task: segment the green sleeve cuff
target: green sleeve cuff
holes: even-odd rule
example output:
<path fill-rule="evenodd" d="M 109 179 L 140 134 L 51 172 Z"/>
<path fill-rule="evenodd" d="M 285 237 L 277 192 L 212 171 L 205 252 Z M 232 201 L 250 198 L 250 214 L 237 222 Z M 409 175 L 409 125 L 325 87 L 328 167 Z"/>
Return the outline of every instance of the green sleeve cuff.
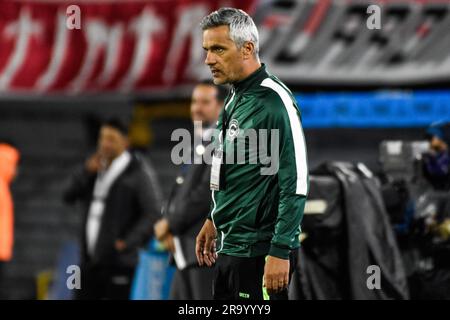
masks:
<path fill-rule="evenodd" d="M 276 245 L 272 244 L 271 245 L 269 252 L 269 255 L 272 256 L 282 259 L 288 260 L 289 259 L 290 251 L 292 251 L 288 248 L 282 248 Z"/>

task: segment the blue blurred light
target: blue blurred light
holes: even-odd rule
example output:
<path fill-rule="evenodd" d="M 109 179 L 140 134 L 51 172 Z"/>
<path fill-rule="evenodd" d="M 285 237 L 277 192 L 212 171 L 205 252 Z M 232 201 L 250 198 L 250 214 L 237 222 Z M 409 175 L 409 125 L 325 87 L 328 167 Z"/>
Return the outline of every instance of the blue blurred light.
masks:
<path fill-rule="evenodd" d="M 296 98 L 302 114 L 303 127 L 308 128 L 386 128 L 419 127 L 427 126 L 433 122 L 443 120 L 450 120 L 450 91 L 424 91 L 392 91 L 370 92 L 316 93 L 297 93 Z"/>

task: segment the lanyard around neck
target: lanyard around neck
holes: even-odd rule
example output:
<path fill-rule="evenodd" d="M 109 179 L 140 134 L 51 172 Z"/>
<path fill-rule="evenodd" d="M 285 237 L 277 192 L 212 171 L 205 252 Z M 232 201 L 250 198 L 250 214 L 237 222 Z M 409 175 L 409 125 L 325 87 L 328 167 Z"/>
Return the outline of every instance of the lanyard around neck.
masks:
<path fill-rule="evenodd" d="M 235 97 L 235 90 L 233 89 L 231 98 L 230 99 L 226 104 L 222 113 L 222 143 L 226 142 L 225 141 L 226 131 L 226 129 L 228 126 L 230 118 L 231 118 L 232 112 L 237 104 L 238 103 L 235 103 L 230 111 L 229 116 L 227 116 L 227 108 L 233 100 Z"/>

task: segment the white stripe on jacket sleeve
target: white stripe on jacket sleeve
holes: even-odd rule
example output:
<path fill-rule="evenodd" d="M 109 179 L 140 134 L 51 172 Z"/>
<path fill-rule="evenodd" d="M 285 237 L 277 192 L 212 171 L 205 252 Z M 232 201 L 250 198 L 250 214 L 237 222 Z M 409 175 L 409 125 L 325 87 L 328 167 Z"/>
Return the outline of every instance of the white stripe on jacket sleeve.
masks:
<path fill-rule="evenodd" d="M 270 78 L 267 78 L 262 81 L 261 86 L 270 88 L 276 92 L 280 97 L 288 114 L 294 145 L 295 160 L 297 176 L 296 187 L 296 194 L 306 195 L 308 186 L 307 179 L 307 164 L 306 149 L 304 135 L 301 123 L 297 113 L 297 109 L 293 103 L 291 98 L 285 88 Z"/>

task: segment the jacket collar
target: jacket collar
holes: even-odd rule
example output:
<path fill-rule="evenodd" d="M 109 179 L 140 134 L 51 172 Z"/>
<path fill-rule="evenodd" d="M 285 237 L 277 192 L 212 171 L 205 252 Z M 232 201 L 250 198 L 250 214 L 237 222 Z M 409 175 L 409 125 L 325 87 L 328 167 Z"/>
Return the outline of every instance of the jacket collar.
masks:
<path fill-rule="evenodd" d="M 252 87 L 257 86 L 266 78 L 270 75 L 268 73 L 266 70 L 266 64 L 262 63 L 260 68 L 259 68 L 247 77 L 244 79 L 236 82 L 232 84 L 233 88 L 236 93 L 241 93 Z"/>

